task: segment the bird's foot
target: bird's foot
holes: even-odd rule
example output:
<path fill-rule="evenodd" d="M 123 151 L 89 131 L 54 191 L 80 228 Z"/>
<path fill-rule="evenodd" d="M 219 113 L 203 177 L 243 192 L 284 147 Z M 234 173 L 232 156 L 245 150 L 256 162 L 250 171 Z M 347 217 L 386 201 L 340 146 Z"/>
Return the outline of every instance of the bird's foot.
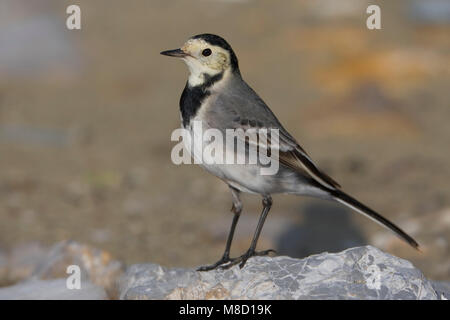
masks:
<path fill-rule="evenodd" d="M 239 263 L 239 267 L 242 269 L 246 263 L 249 258 L 255 256 L 265 256 L 270 254 L 271 253 L 276 253 L 276 251 L 272 249 L 261 251 L 257 251 L 250 249 L 246 252 L 246 253 L 239 257 L 230 259 L 229 263 L 225 264 L 221 264 L 220 267 L 222 269 L 228 269 L 233 266 Z"/>
<path fill-rule="evenodd" d="M 213 264 L 199 267 L 198 269 L 197 267 L 197 271 L 208 271 L 216 269 L 218 267 L 230 262 L 231 260 L 229 256 L 230 255 L 224 255 L 221 259 Z"/>

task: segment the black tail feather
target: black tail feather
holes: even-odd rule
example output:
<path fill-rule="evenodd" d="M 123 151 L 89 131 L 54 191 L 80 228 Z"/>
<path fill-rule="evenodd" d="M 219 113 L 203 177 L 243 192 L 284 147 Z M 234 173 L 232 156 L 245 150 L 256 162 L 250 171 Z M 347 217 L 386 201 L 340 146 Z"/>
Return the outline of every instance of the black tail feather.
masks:
<path fill-rule="evenodd" d="M 370 218 L 376 222 L 389 229 L 414 248 L 419 250 L 419 245 L 414 239 L 401 229 L 391 222 L 376 212 L 345 193 L 339 190 L 330 191 L 331 195 L 338 201 L 358 212 Z"/>

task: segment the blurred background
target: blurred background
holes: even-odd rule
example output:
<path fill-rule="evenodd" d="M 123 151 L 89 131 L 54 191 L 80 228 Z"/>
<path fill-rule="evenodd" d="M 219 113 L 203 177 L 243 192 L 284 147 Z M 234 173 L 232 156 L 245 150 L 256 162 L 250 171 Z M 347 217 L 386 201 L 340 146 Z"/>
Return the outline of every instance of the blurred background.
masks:
<path fill-rule="evenodd" d="M 275 248 L 279 254 L 301 257 L 325 251 L 334 252 L 351 247 L 369 244 L 411 261 L 431 279 L 450 280 L 450 2 L 443 0 L 368 1 L 360 0 L 272 1 L 268 0 L 120 1 L 0 0 L 0 252 L 5 255 L 19 248 L 38 249 L 69 238 L 102 249 L 126 263 L 150 262 L 168 266 L 191 267 L 215 262 L 222 254 L 231 218 L 231 198 L 226 184 L 194 165 L 175 166 L 170 159 L 172 131 L 179 127 L 179 98 L 187 78 L 187 69 L 182 62 L 159 55 L 162 50 L 177 48 L 190 36 L 205 32 L 221 35 L 232 45 L 239 59 L 243 77 L 261 96 L 322 169 L 336 179 L 344 189 L 409 232 L 424 248 L 420 254 L 373 222 L 339 205 L 313 199 L 290 196 L 276 196 L 259 243 L 260 249 Z M 261 198 L 244 194 L 244 209 L 232 249 L 232 255 L 239 255 L 248 248 L 261 208 Z M 82 30 L 68 30 L 65 25 L 67 5 L 81 6 Z M 366 6 L 377 3 L 381 8 L 381 30 L 366 29 Z"/>

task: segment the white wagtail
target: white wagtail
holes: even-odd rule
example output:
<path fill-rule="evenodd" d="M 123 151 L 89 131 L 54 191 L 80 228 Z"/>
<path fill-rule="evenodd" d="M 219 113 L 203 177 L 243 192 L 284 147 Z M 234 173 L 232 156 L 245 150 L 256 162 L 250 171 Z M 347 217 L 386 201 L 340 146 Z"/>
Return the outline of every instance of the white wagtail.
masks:
<path fill-rule="evenodd" d="M 164 55 L 181 58 L 188 66 L 190 74 L 180 100 L 180 108 L 183 128 L 191 130 L 193 121 L 201 121 L 204 127 L 217 129 L 223 132 L 228 129 L 240 129 L 256 128 L 279 129 L 279 153 L 278 157 L 279 169 L 275 175 L 262 175 L 258 169 L 259 164 L 223 165 L 217 164 L 201 165 L 208 171 L 227 183 L 231 191 L 233 205 L 231 210 L 234 214 L 224 253 L 221 259 L 212 265 L 200 267 L 199 271 L 211 270 L 217 267 L 226 268 L 238 263 L 243 267 L 248 258 L 257 255 L 266 255 L 275 250 L 255 251 L 257 243 L 264 222 L 272 204 L 271 194 L 282 193 L 310 196 L 339 202 L 364 215 L 394 232 L 417 250 L 419 246 L 415 240 L 390 221 L 342 191 L 339 184 L 319 169 L 295 139 L 291 136 L 264 102 L 257 94 L 242 78 L 238 65 L 238 60 L 230 45 L 221 37 L 211 34 L 201 34 L 191 37 L 181 48 L 160 52 Z M 263 209 L 249 250 L 240 257 L 230 258 L 229 254 L 234 232 L 243 207 L 240 198 L 240 192 L 245 192 L 262 195 Z"/>

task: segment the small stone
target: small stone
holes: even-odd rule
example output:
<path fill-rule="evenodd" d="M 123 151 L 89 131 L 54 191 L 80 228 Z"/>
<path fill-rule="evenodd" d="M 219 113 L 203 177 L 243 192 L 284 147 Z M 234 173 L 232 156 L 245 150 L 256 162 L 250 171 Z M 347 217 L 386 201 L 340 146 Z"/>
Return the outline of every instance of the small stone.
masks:
<path fill-rule="evenodd" d="M 66 285 L 66 279 L 54 279 L 52 280 L 35 280 L 23 282 L 12 286 L 0 288 L 0 300 L 104 300 L 108 298 L 105 291 L 102 287 L 93 284 L 89 282 L 81 282 L 81 289 L 68 289 Z"/>
<path fill-rule="evenodd" d="M 55 245 L 51 248 L 46 256 L 42 257 L 39 264 L 33 272 L 32 279 L 46 279 L 65 278 L 69 275 L 66 273 L 68 265 L 76 265 L 80 267 L 82 279 L 91 282 L 96 285 L 103 287 L 111 298 L 117 297 L 116 281 L 122 273 L 124 268 L 122 263 L 113 259 L 108 252 L 93 248 L 89 246 L 72 241 L 65 241 Z"/>

